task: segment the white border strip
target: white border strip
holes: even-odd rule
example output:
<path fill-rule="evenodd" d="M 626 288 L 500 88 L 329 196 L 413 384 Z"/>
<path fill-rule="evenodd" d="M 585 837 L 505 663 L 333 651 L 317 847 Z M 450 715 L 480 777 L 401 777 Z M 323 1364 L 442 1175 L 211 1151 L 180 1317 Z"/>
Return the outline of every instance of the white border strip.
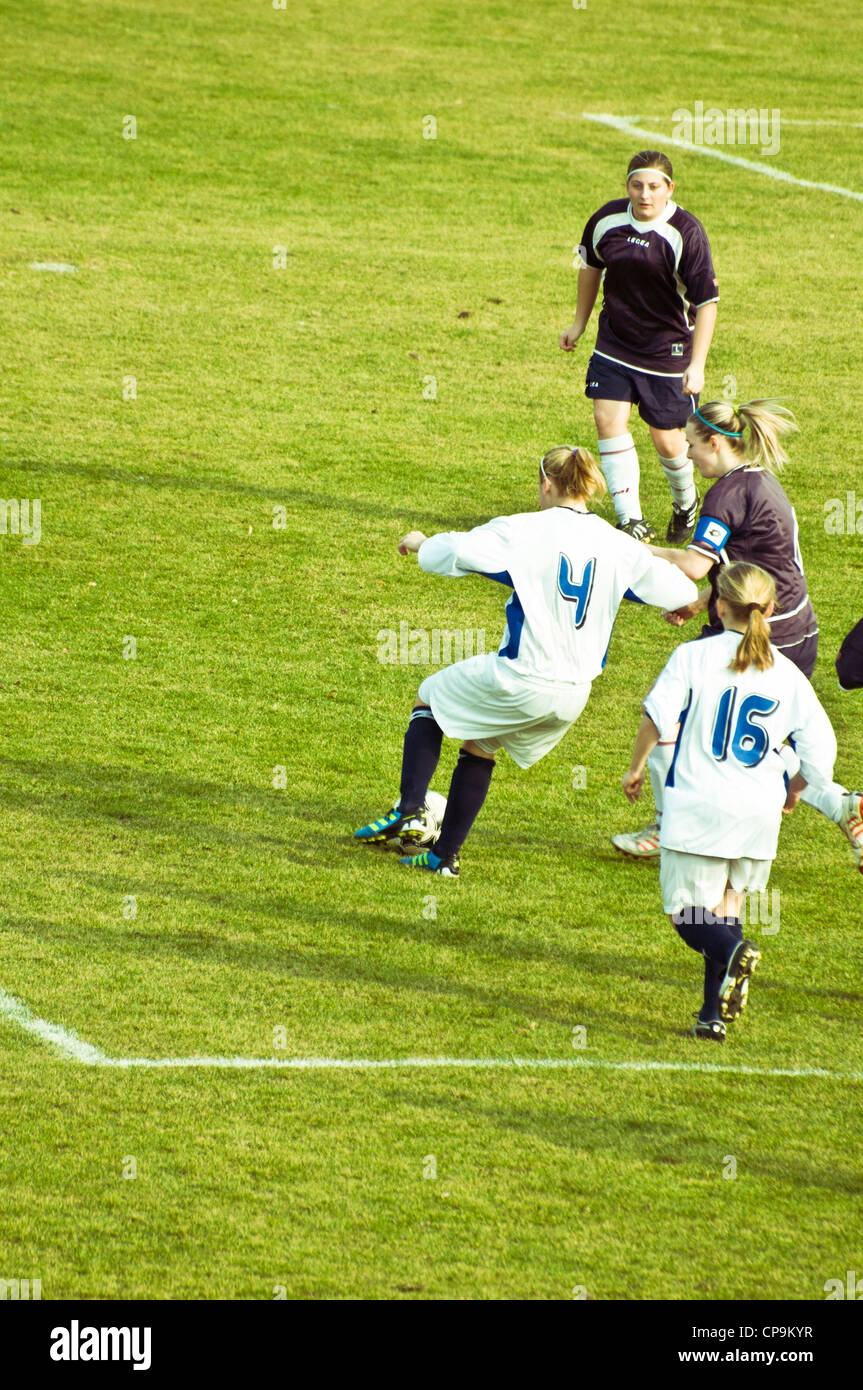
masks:
<path fill-rule="evenodd" d="M 836 194 L 863 203 L 863 194 L 837 186 L 801 179 L 775 167 L 726 153 L 712 146 L 700 145 L 655 131 L 645 130 L 628 119 L 604 113 L 581 113 L 583 118 L 634 136 L 654 140 L 699 154 L 717 159 L 735 166 L 759 173 L 775 180 L 801 187 Z"/>
<path fill-rule="evenodd" d="M 820 1068 L 763 1068 L 692 1062 L 640 1061 L 615 1061 L 587 1058 L 528 1058 L 510 1057 L 484 1058 L 410 1057 L 386 1059 L 349 1058 L 251 1058 L 245 1057 L 113 1058 L 82 1040 L 74 1033 L 37 1017 L 19 1000 L 0 989 L 0 1016 L 50 1045 L 62 1058 L 89 1065 L 119 1069 L 187 1069 L 191 1068 L 362 1071 L 420 1069 L 499 1070 L 529 1069 L 554 1070 L 592 1069 L 631 1072 L 673 1072 L 768 1077 L 813 1078 L 841 1081 L 862 1081 L 863 1071 L 835 1072 Z"/>

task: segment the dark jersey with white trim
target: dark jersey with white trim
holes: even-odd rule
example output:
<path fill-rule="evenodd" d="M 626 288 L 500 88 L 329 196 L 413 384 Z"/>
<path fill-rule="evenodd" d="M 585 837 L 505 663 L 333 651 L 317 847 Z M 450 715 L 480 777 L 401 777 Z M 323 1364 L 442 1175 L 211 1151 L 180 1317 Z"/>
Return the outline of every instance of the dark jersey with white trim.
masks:
<path fill-rule="evenodd" d="M 579 251 L 583 266 L 603 270 L 603 300 L 595 352 L 638 370 L 664 375 L 681 375 L 690 363 L 695 309 L 720 298 L 707 236 L 699 220 L 670 200 L 659 219 L 643 222 L 634 218 L 628 198 L 607 202 L 587 221 Z"/>
<path fill-rule="evenodd" d="M 694 534 L 688 548 L 718 562 L 710 571 L 711 596 L 709 606 L 709 620 L 712 626 L 721 627 L 716 608 L 718 574 L 722 565 L 740 561 L 756 564 L 772 575 L 776 584 L 776 611 L 769 621 L 772 644 L 784 649 L 818 632 L 817 621 L 809 599 L 799 546 L 798 524 L 794 510 L 778 480 L 766 469 L 741 465 L 714 482 L 705 495 Z"/>

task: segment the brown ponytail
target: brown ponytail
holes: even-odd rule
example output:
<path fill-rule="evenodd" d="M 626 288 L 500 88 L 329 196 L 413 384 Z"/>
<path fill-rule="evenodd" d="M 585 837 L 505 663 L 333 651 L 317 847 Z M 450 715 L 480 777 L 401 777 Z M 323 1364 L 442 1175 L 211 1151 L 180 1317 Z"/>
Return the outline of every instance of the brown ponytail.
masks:
<path fill-rule="evenodd" d="M 596 493 L 603 493 L 606 489 L 605 480 L 592 454 L 583 447 L 555 446 L 543 456 L 541 468 L 545 477 L 553 482 L 561 495 L 586 501 Z"/>
<path fill-rule="evenodd" d="M 721 569 L 717 582 L 717 593 L 727 604 L 734 624 L 746 623 L 746 628 L 729 669 L 742 673 L 754 665 L 758 671 L 762 671 L 775 664 L 770 639 L 770 631 L 764 612 L 775 599 L 775 583 L 772 576 L 758 566 L 744 562 L 738 562 Z"/>

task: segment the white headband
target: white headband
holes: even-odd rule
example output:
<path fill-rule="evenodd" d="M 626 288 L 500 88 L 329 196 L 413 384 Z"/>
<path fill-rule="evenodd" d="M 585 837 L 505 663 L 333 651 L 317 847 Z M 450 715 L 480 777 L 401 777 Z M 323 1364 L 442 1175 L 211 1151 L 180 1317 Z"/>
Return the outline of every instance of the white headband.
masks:
<path fill-rule="evenodd" d="M 548 476 L 545 471 L 544 466 L 544 457 L 547 455 L 543 455 L 540 461 L 540 470 L 543 478 L 549 481 Z M 577 446 L 564 445 L 555 447 L 563 447 L 569 449 L 571 453 L 577 452 Z"/>
<path fill-rule="evenodd" d="M 660 168 L 640 168 L 632 170 L 628 173 L 626 183 L 636 174 L 649 173 L 656 173 L 665 179 L 670 186 L 672 182 L 671 178 Z"/>

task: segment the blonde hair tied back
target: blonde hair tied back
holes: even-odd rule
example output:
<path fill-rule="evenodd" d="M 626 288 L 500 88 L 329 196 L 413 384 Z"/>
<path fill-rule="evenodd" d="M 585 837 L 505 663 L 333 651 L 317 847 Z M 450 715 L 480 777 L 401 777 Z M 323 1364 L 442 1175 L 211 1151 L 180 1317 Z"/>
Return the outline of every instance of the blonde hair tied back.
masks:
<path fill-rule="evenodd" d="M 542 460 L 542 469 L 546 477 L 555 484 L 560 494 L 566 497 L 588 500 L 597 493 L 602 494 L 606 489 L 606 483 L 601 471 L 592 454 L 582 447 L 556 446 L 547 451 Z"/>
<path fill-rule="evenodd" d="M 721 569 L 717 582 L 717 593 L 729 607 L 731 618 L 737 624 L 746 623 L 745 630 L 729 669 L 742 673 L 752 666 L 761 672 L 775 664 L 770 639 L 770 632 L 765 613 L 771 602 L 775 603 L 776 591 L 774 578 L 759 566 L 745 562 L 736 562 Z"/>
<path fill-rule="evenodd" d="M 741 460 L 778 473 L 789 460 L 781 441 L 785 436 L 799 429 L 791 411 L 775 399 L 757 399 L 736 408 L 726 400 L 709 402 L 698 406 L 698 412 L 690 415 L 689 420 L 702 440 L 708 440 L 712 435 L 711 424 L 720 433 L 728 446 Z"/>

